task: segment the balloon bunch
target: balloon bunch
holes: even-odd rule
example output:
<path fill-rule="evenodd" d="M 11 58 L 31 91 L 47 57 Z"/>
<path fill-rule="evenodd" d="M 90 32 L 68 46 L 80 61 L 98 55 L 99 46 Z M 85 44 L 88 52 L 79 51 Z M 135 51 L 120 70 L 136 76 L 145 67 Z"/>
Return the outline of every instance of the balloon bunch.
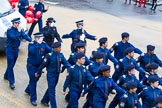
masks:
<path fill-rule="evenodd" d="M 34 19 L 34 7 L 31 5 L 29 5 L 28 9 L 25 14 L 25 18 L 26 18 L 28 24 L 33 23 L 35 20 L 35 18 L 38 19 L 42 16 L 42 13 L 39 11 L 36 12 L 35 17 Z"/>
<path fill-rule="evenodd" d="M 17 0 L 8 0 L 12 7 L 12 8 L 16 8 L 16 3 L 19 1 Z"/>

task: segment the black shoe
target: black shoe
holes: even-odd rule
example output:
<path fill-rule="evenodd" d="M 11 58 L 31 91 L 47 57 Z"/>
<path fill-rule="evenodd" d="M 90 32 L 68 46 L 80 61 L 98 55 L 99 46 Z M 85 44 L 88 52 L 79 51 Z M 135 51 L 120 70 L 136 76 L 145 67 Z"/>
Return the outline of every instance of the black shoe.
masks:
<path fill-rule="evenodd" d="M 146 8 L 146 6 L 143 6 L 143 8 Z"/>
<path fill-rule="evenodd" d="M 4 76 L 4 80 L 8 80 L 8 78 Z"/>
<path fill-rule="evenodd" d="M 35 101 L 31 101 L 31 103 L 33 106 L 37 106 L 37 102 Z"/>
<path fill-rule="evenodd" d="M 49 104 L 45 102 L 41 101 L 41 105 L 42 104 L 47 107 L 49 107 Z"/>
<path fill-rule="evenodd" d="M 30 95 L 30 93 L 26 91 L 25 90 L 25 94 Z"/>
<path fill-rule="evenodd" d="M 15 85 L 13 84 L 11 84 L 10 87 L 13 91 L 15 89 Z"/>

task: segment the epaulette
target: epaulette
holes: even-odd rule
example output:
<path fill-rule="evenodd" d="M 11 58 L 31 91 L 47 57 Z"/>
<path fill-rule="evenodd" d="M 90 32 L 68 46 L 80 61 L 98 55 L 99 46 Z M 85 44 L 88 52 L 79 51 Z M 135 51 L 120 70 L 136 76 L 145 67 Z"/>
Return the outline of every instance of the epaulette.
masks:
<path fill-rule="evenodd" d="M 94 78 L 97 79 L 99 77 L 97 76 Z"/>
<path fill-rule="evenodd" d="M 85 68 L 87 67 L 85 65 L 81 65 Z"/>
<path fill-rule="evenodd" d="M 123 78 L 126 78 L 126 75 L 122 75 Z"/>
<path fill-rule="evenodd" d="M 34 41 L 30 41 L 32 42 L 29 42 L 29 44 L 34 44 Z"/>
<path fill-rule="evenodd" d="M 71 53 L 72 57 L 74 54 L 75 53 Z"/>
<path fill-rule="evenodd" d="M 149 89 L 148 88 L 148 87 L 144 87 L 143 90 Z"/>
<path fill-rule="evenodd" d="M 73 66 L 70 67 L 73 68 L 74 68 L 74 64 Z"/>
<path fill-rule="evenodd" d="M 93 63 L 88 64 L 91 65 L 93 65 Z"/>
<path fill-rule="evenodd" d="M 144 56 L 146 54 L 144 53 L 143 53 L 139 56 Z"/>
<path fill-rule="evenodd" d="M 118 79 L 116 83 L 119 84 L 119 80 Z"/>
<path fill-rule="evenodd" d="M 126 98 L 129 96 L 126 94 L 124 94 L 123 97 Z"/>
<path fill-rule="evenodd" d="M 52 55 L 52 52 L 47 54 L 50 56 Z"/>
<path fill-rule="evenodd" d="M 124 60 L 122 59 L 118 60 L 121 62 Z"/>
<path fill-rule="evenodd" d="M 47 43 L 44 41 L 42 41 L 42 43 Z"/>

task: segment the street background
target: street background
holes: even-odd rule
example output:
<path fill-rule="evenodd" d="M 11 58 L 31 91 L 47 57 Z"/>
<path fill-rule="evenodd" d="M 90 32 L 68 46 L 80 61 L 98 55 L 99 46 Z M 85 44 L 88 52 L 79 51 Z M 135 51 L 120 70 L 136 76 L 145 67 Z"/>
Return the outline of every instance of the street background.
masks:
<path fill-rule="evenodd" d="M 48 17 L 54 17 L 56 21 L 56 25 L 59 32 L 61 36 L 64 34 L 69 33 L 76 28 L 75 22 L 79 20 L 84 20 L 84 27 L 87 32 L 91 34 L 96 35 L 98 39 L 104 36 L 108 37 L 109 48 L 116 42 L 121 40 L 121 32 L 128 32 L 130 35 L 130 41 L 135 46 L 139 48 L 144 52 L 146 52 L 146 46 L 149 44 L 156 45 L 155 52 L 158 56 L 158 57 L 162 59 L 162 49 L 161 45 L 162 37 L 161 38 L 162 32 L 162 21 L 161 23 L 162 17 L 161 6 L 157 7 L 156 13 L 153 13 L 150 9 L 151 6 L 146 6 L 146 8 L 135 6 L 133 1 L 131 5 L 127 4 L 124 4 L 124 0 L 113 0 L 112 2 L 105 0 L 50 0 L 45 2 L 45 4 L 50 6 L 48 11 L 43 14 L 43 19 L 44 25 Z M 6 57 L 4 53 L 0 53 L 0 104 L 0 108 L 35 108 L 30 104 L 29 97 L 24 92 L 29 80 L 26 69 L 27 49 L 28 42 L 26 42 L 21 44 L 19 56 L 16 64 L 14 69 L 15 73 L 16 84 L 15 82 L 16 89 L 12 91 L 9 87 L 7 81 L 3 80 L 3 75 L 6 69 Z M 62 88 L 66 75 L 66 70 L 60 77 L 57 87 L 56 92 L 56 96 L 57 104 L 58 108 L 63 108 L 67 105 L 62 94 Z M 39 104 L 42 97 L 47 87 L 46 76 L 46 71 L 42 76 L 38 82 L 37 89 L 38 101 L 37 99 L 38 104 L 37 108 L 45 108 L 43 105 Z M 67 59 L 70 54 L 70 49 L 71 39 L 63 39 L 62 51 Z M 94 41 L 90 40 L 87 40 L 87 48 L 86 53 L 88 57 L 91 55 L 91 51 L 95 49 L 99 46 L 98 40 Z M 79 105 L 82 106 L 85 100 L 84 96 L 80 101 Z M 162 70 L 160 67 L 158 72 L 162 77 Z M 107 105 L 109 103 L 113 96 L 114 95 L 110 95 Z M 113 74 L 113 66 L 110 60 L 109 63 L 112 67 L 111 71 Z M 37 0 L 30 0 L 33 5 Z M 37 24 L 34 32 L 38 32 Z M 30 25 L 27 26 L 30 27 Z"/>

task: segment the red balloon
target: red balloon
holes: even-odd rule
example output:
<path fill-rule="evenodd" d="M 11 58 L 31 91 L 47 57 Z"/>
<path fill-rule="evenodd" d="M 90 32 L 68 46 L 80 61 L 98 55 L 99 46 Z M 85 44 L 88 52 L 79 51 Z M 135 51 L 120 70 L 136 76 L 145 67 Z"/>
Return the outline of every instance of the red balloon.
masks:
<path fill-rule="evenodd" d="M 14 2 L 18 2 L 18 0 L 11 0 Z"/>
<path fill-rule="evenodd" d="M 13 2 L 13 0 L 8 0 L 11 5 Z"/>
<path fill-rule="evenodd" d="M 33 12 L 29 10 L 27 10 L 25 14 L 25 17 L 33 17 Z"/>
<path fill-rule="evenodd" d="M 37 11 L 36 14 L 36 18 L 39 19 L 42 15 L 41 11 Z"/>
<path fill-rule="evenodd" d="M 34 10 L 34 6 L 33 5 L 29 5 L 28 10 L 29 10 L 33 12 Z"/>
<path fill-rule="evenodd" d="M 16 4 L 14 3 L 13 3 L 10 5 L 14 8 L 16 8 Z"/>
<path fill-rule="evenodd" d="M 27 17 L 26 19 L 28 24 L 29 24 L 34 22 L 34 18 L 30 17 Z"/>

